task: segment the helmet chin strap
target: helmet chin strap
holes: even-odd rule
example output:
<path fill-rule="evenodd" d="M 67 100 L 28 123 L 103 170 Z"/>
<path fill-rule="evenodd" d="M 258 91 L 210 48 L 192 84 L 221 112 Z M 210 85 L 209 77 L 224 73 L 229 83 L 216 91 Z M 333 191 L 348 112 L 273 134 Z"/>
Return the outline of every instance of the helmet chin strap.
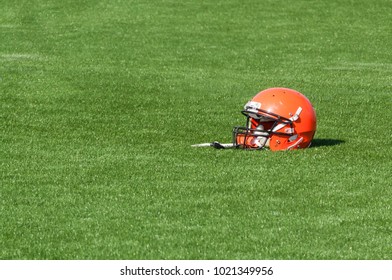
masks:
<path fill-rule="evenodd" d="M 298 107 L 298 108 L 295 114 L 290 118 L 288 119 L 293 122 L 297 120 L 298 119 L 300 114 L 302 111 L 302 107 Z M 286 126 L 288 124 L 282 123 L 278 124 L 278 125 L 274 127 L 272 131 L 275 132 Z M 293 129 L 289 129 L 291 130 L 290 133 L 294 133 L 294 130 Z"/>
<path fill-rule="evenodd" d="M 269 145 L 269 137 L 268 139 L 269 134 L 268 132 L 260 131 L 259 131 L 256 129 L 262 130 L 264 130 L 264 126 L 260 124 L 261 125 L 257 126 L 253 134 L 255 138 L 251 141 L 259 148 L 263 148 L 262 147 L 266 146 L 266 145 L 268 141 L 268 145 L 267 148 Z"/>
<path fill-rule="evenodd" d="M 303 142 L 303 137 L 300 137 L 296 142 L 288 147 L 287 146 L 287 150 L 289 150 L 293 148 Z"/>
<path fill-rule="evenodd" d="M 264 147 L 268 147 L 269 149 L 270 145 L 270 138 L 268 138 L 264 146 Z"/>

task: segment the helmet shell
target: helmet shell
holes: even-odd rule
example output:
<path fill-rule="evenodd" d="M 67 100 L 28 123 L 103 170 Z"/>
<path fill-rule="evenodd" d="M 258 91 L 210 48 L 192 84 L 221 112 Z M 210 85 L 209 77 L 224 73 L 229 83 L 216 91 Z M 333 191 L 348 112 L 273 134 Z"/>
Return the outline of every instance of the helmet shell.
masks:
<path fill-rule="evenodd" d="M 251 101 L 246 104 L 243 113 L 250 118 L 251 129 L 255 129 L 260 124 L 268 124 L 261 121 L 262 118 L 276 121 L 275 125 L 270 128 L 269 144 L 269 148 L 274 151 L 281 150 L 289 150 L 309 147 L 316 131 L 317 126 L 316 113 L 309 99 L 299 92 L 295 90 L 287 88 L 270 88 L 260 92 L 253 97 Z M 256 114 L 259 120 L 255 119 Z M 268 127 L 268 125 L 263 126 Z"/>

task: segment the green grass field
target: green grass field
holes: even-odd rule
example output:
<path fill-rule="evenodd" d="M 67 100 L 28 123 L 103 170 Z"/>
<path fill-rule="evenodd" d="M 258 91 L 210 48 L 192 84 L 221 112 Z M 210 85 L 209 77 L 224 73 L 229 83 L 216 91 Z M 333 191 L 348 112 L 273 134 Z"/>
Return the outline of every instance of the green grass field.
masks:
<path fill-rule="evenodd" d="M 392 71 L 391 0 L 330 1 L 240 0 L 153 0 L 82 0 L 22 1 L 0 0 L 0 259 L 392 259 L 392 143 L 391 139 Z M 274 86 L 293 88 L 305 94 L 313 102 L 318 118 L 318 128 L 312 149 L 287 152 L 225 150 L 190 148 L 191 144 L 214 141 L 230 142 L 232 127 L 245 124 L 245 117 L 240 113 L 245 103 L 259 91 Z"/>

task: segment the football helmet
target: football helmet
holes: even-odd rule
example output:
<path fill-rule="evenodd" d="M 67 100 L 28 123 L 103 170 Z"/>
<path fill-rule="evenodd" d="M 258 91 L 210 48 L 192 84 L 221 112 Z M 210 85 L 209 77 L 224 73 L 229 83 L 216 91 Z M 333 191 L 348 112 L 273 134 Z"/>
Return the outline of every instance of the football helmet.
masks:
<path fill-rule="evenodd" d="M 301 93 L 292 89 L 284 88 L 270 88 L 260 92 L 244 106 L 242 112 L 246 117 L 246 127 L 238 126 L 233 129 L 233 145 L 245 149 L 262 149 L 266 147 L 273 151 L 282 150 L 290 150 L 309 147 L 316 131 L 316 115 L 313 107 L 310 101 Z"/>

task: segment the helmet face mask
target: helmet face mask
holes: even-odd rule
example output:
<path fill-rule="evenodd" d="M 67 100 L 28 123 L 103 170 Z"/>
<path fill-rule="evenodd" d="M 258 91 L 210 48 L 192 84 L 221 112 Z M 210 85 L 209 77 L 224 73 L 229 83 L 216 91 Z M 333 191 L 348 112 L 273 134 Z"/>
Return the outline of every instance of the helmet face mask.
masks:
<path fill-rule="evenodd" d="M 235 127 L 233 131 L 233 142 L 235 146 L 240 147 L 247 149 L 261 149 L 269 146 L 269 132 L 264 130 L 256 129 L 250 129 L 246 127 Z"/>
<path fill-rule="evenodd" d="M 269 148 L 270 140 L 273 135 L 288 136 L 293 136 L 292 129 L 292 121 L 287 119 L 283 119 L 278 116 L 274 116 L 274 118 L 268 117 L 262 114 L 249 113 L 249 112 L 244 110 L 242 112 L 247 118 L 245 127 L 240 126 L 234 127 L 233 132 L 233 142 L 236 146 L 241 147 L 245 149 L 258 149 Z M 287 133 L 273 131 L 279 126 L 283 125 L 290 127 Z"/>
<path fill-rule="evenodd" d="M 284 88 L 271 88 L 258 93 L 253 99 L 246 104 L 242 113 L 247 117 L 246 126 L 238 126 L 233 128 L 233 144 L 237 147 L 245 149 L 259 149 L 268 148 L 272 150 L 288 150 L 309 147 L 316 130 L 316 118 L 314 110 L 309 100 L 303 95 L 295 90 Z"/>

